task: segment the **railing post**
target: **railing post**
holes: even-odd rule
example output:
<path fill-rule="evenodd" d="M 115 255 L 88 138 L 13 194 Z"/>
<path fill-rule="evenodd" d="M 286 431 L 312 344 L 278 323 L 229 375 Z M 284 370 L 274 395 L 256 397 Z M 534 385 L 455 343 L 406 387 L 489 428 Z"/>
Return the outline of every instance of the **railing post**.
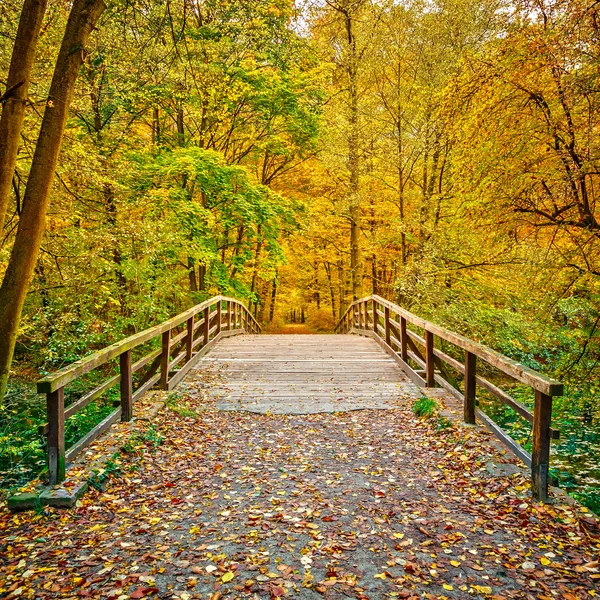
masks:
<path fill-rule="evenodd" d="M 401 341 L 401 357 L 404 362 L 408 362 L 408 354 L 407 331 L 407 322 L 405 317 L 400 316 L 400 330 L 401 338 L 400 343 Z"/>
<path fill-rule="evenodd" d="M 227 301 L 226 304 L 226 328 L 228 331 L 231 330 L 231 301 Z"/>
<path fill-rule="evenodd" d="M 426 352 L 426 387 L 435 387 L 434 366 L 435 365 L 434 358 L 434 334 L 426 330 L 425 332 Z"/>
<path fill-rule="evenodd" d="M 464 364 L 465 368 L 464 389 L 464 422 L 471 424 L 475 424 L 476 420 L 475 411 L 476 389 L 476 370 L 477 356 L 471 353 L 472 352 L 465 351 L 465 360 Z"/>
<path fill-rule="evenodd" d="M 131 351 L 127 350 L 119 356 L 120 368 L 120 386 L 121 416 L 121 421 L 130 421 L 132 418 L 132 374 Z"/>
<path fill-rule="evenodd" d="M 170 340 L 171 342 L 170 329 L 162 333 L 162 347 L 161 362 L 160 369 L 161 367 L 160 385 L 161 389 L 166 390 L 168 387 L 169 365 L 170 361 Z"/>
<path fill-rule="evenodd" d="M 209 336 L 210 324 L 209 326 L 210 318 L 210 308 L 208 305 L 204 310 L 203 334 L 203 346 L 207 345 L 209 341 Z"/>
<path fill-rule="evenodd" d="M 373 321 L 373 330 L 376 335 L 378 335 L 378 319 L 377 302 L 374 298 L 372 301 Z"/>
<path fill-rule="evenodd" d="M 391 346 L 391 341 L 390 318 L 390 310 L 388 306 L 384 306 L 384 317 L 385 337 L 385 341 L 388 346 Z"/>
<path fill-rule="evenodd" d="M 47 415 L 49 428 L 47 437 L 48 451 L 48 476 L 50 485 L 55 485 L 61 482 L 65 479 L 65 452 L 64 429 L 64 388 L 60 388 L 55 391 L 47 394 Z"/>
<path fill-rule="evenodd" d="M 193 314 L 187 321 L 186 349 L 186 361 L 188 361 L 192 358 L 193 350 L 193 343 L 194 325 L 195 319 Z"/>
<path fill-rule="evenodd" d="M 353 307 L 353 315 L 357 316 L 357 328 L 362 330 L 363 326 L 363 319 L 362 304 L 360 303 L 355 307 Z"/>
<path fill-rule="evenodd" d="M 221 300 L 219 300 L 217 304 L 217 308 L 216 313 L 217 311 L 216 324 L 216 331 L 215 335 L 219 335 L 221 331 L 222 321 L 222 311 Z"/>
<path fill-rule="evenodd" d="M 543 393 L 535 389 L 534 417 L 533 426 L 532 455 L 532 462 L 531 467 L 532 473 L 532 492 L 535 498 L 541 501 L 546 501 L 548 497 L 549 471 L 550 443 L 550 429 L 552 413 L 552 396 Z"/>

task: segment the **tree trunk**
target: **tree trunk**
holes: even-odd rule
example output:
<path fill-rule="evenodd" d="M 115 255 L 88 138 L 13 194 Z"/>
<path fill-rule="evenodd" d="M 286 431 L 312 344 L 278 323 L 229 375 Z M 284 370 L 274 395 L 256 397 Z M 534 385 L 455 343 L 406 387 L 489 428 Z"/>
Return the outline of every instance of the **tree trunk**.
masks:
<path fill-rule="evenodd" d="M 50 90 L 24 196 L 22 212 L 6 272 L 0 290 L 0 383 L 0 399 L 4 397 L 23 307 L 33 275 L 43 237 L 50 193 L 76 80 L 84 58 L 84 48 L 95 25 L 106 7 L 103 0 L 75 0 L 66 27 L 51 83 Z"/>
<path fill-rule="evenodd" d="M 269 322 L 272 323 L 274 316 L 275 306 L 277 291 L 277 271 L 276 276 L 272 283 L 271 298 L 269 313 Z"/>
<path fill-rule="evenodd" d="M 198 266 L 198 290 L 201 291 L 205 291 L 206 287 L 206 265 L 202 264 Z"/>
<path fill-rule="evenodd" d="M 14 45 L 5 92 L 0 97 L 0 103 L 3 107 L 0 119 L 0 233 L 2 230 L 6 213 L 8 209 L 12 182 L 17 158 L 32 68 L 39 34 L 47 5 L 47 0 L 25 0 L 23 6 L 16 38 Z"/>
<path fill-rule="evenodd" d="M 404 153 L 403 148 L 403 140 L 402 135 L 403 133 L 400 106 L 398 112 L 398 118 L 396 123 L 397 133 L 397 162 L 398 184 L 398 203 L 401 226 L 401 255 L 402 265 L 405 266 L 407 261 L 407 248 L 405 228 L 405 208 L 404 189 L 405 185 L 403 157 Z"/>
<path fill-rule="evenodd" d="M 335 302 L 335 291 L 332 278 L 331 267 L 330 263 L 326 262 L 324 264 L 325 270 L 327 277 L 329 286 L 331 303 L 331 307 L 333 319 L 335 320 L 337 315 L 336 311 Z"/>
<path fill-rule="evenodd" d="M 260 262 L 260 257 L 263 243 L 262 234 L 262 229 L 261 225 L 257 225 L 257 240 L 255 253 L 255 257 L 253 269 L 253 273 L 251 283 L 251 293 L 256 293 L 258 297 L 257 287 L 258 279 L 258 270 Z M 259 301 L 257 297 L 257 299 L 254 303 L 254 309 L 255 317 L 257 310 Z"/>
<path fill-rule="evenodd" d="M 190 290 L 192 292 L 198 292 L 198 286 L 196 277 L 195 266 L 195 262 L 192 256 L 188 256 L 187 261 L 188 259 L 188 271 Z"/>
<path fill-rule="evenodd" d="M 362 257 L 360 241 L 360 183 L 359 179 L 360 169 L 359 146 L 359 120 L 358 97 L 358 60 L 355 37 L 353 31 L 353 21 L 351 12 L 346 12 L 346 28 L 349 53 L 349 62 L 347 69 L 349 84 L 349 110 L 348 167 L 350 172 L 349 195 L 350 241 L 352 294 L 354 301 L 362 296 Z"/>

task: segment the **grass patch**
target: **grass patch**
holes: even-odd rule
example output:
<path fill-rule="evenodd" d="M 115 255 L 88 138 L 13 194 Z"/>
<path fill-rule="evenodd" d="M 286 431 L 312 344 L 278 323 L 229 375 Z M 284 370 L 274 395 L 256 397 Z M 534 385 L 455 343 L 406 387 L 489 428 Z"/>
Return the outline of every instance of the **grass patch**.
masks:
<path fill-rule="evenodd" d="M 422 418 L 430 418 L 434 417 L 437 413 L 438 409 L 438 404 L 434 399 L 424 396 L 414 401 L 412 408 L 413 412 L 417 417 Z"/>
<path fill-rule="evenodd" d="M 169 395 L 165 403 L 166 408 L 174 412 L 180 416 L 184 418 L 191 418 L 195 419 L 199 417 L 198 412 L 190 408 L 182 399 L 182 394 L 174 392 Z"/>
<path fill-rule="evenodd" d="M 163 436 L 159 433 L 154 424 L 152 424 L 146 431 L 142 432 L 136 433 L 121 447 L 121 451 L 126 454 L 138 454 L 149 448 L 153 454 L 164 440 Z"/>
<path fill-rule="evenodd" d="M 93 473 L 89 476 L 88 481 L 89 485 L 97 490 L 102 490 L 105 482 L 110 477 L 118 477 L 122 475 L 123 471 L 123 466 L 118 460 L 115 455 L 107 461 L 104 467 L 93 471 Z"/>
<path fill-rule="evenodd" d="M 439 415 L 436 421 L 436 432 L 439 433 L 444 430 L 453 428 L 453 422 L 449 419 L 443 415 Z"/>

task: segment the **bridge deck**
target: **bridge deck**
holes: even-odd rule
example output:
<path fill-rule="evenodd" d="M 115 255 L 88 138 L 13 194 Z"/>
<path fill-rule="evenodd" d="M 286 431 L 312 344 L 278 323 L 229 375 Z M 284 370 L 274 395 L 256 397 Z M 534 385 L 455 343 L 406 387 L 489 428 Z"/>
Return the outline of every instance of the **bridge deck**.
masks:
<path fill-rule="evenodd" d="M 386 354 L 374 340 L 356 335 L 257 335 L 229 338 L 219 343 L 214 350 L 203 359 L 200 368 L 219 373 L 223 385 L 211 389 L 210 393 L 217 401 L 218 408 L 225 410 L 243 410 L 259 413 L 301 414 L 346 411 L 362 409 L 386 409 L 397 408 L 408 400 L 421 396 L 419 389 L 406 378 L 393 359 Z"/>

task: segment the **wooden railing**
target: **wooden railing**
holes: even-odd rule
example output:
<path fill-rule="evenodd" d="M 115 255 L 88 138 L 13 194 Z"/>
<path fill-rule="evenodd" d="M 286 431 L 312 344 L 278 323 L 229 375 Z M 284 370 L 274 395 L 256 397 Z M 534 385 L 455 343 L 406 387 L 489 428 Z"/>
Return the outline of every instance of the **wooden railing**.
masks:
<path fill-rule="evenodd" d="M 45 377 L 37 382 L 37 391 L 47 395 L 47 424 L 40 427 L 40 434 L 47 436 L 47 451 L 49 483 L 53 485 L 64 480 L 66 465 L 103 432 L 111 427 L 116 420 L 127 421 L 132 419 L 134 402 L 157 383 L 162 390 L 170 390 L 177 384 L 203 355 L 222 337 L 244 333 L 261 333 L 261 327 L 243 304 L 234 298 L 216 296 L 186 311 L 163 323 L 122 340 Z M 118 384 L 120 392 L 118 406 L 108 416 L 68 450 L 65 449 L 65 421 L 93 401 L 98 399 Z M 65 386 L 87 373 L 117 359 L 119 363 L 119 373 L 110 377 L 100 385 L 89 391 L 65 408 Z M 142 356 L 132 364 L 132 350 L 160 337 L 160 347 Z M 135 391 L 133 374 L 145 368 L 145 372 L 138 377 Z"/>
<path fill-rule="evenodd" d="M 336 327 L 337 333 L 360 333 L 374 337 L 387 352 L 396 360 L 413 382 L 422 387 L 441 386 L 463 402 L 465 423 L 475 424 L 476 416 L 531 469 L 533 495 L 541 500 L 546 500 L 548 495 L 550 445 L 551 439 L 559 438 L 559 432 L 551 427 L 552 397 L 563 395 L 563 383 L 547 377 L 485 346 L 421 318 L 378 296 L 374 295 L 352 302 Z M 511 438 L 482 411 L 476 407 L 476 393 L 478 385 L 509 406 L 532 424 L 533 434 L 531 455 Z M 515 380 L 526 384 L 534 390 L 534 413 L 503 390 L 477 373 L 477 359 L 484 361 Z M 434 345 L 436 337 L 464 350 L 464 361 L 457 360 Z M 464 376 L 462 392 L 444 365 L 450 366 Z M 422 336 L 406 327 L 408 323 L 424 331 Z M 414 368 L 411 364 L 417 365 L 420 369 Z"/>

